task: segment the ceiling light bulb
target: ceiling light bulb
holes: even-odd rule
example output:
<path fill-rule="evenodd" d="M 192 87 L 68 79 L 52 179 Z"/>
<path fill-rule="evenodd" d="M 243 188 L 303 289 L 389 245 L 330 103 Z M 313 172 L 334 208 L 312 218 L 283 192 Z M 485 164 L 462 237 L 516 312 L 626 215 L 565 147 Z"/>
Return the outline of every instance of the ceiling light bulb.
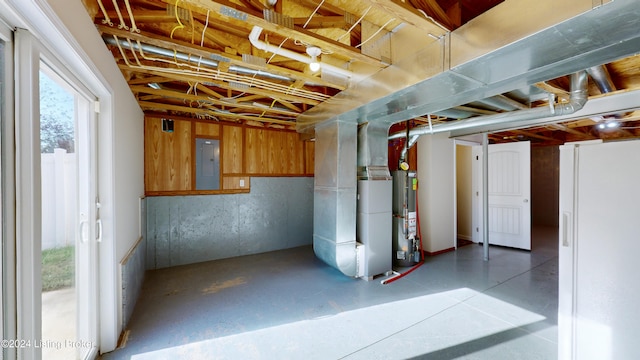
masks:
<path fill-rule="evenodd" d="M 619 123 L 616 121 L 611 121 L 606 124 L 607 128 L 613 128 L 618 127 Z"/>
<path fill-rule="evenodd" d="M 312 72 L 316 72 L 320 70 L 320 63 L 316 60 L 318 59 L 314 57 L 309 65 L 309 67 Z"/>
<path fill-rule="evenodd" d="M 597 125 L 598 129 L 603 129 L 607 126 L 603 123 L 601 123 Z"/>
<path fill-rule="evenodd" d="M 312 72 L 316 72 L 320 70 L 320 63 L 318 59 L 318 57 L 321 53 L 321 49 L 319 47 L 313 46 L 309 46 L 306 50 L 307 54 L 311 57 L 311 60 L 309 64 L 309 67 Z"/>

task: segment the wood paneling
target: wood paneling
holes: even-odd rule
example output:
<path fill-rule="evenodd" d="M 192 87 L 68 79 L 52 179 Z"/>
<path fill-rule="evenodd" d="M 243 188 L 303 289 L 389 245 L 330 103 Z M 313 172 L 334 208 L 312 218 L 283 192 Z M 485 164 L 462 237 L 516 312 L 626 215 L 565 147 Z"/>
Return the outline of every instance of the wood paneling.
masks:
<path fill-rule="evenodd" d="M 300 140 L 299 134 L 291 132 L 287 132 L 285 140 L 288 147 L 288 151 L 290 155 L 288 163 L 288 172 L 294 174 L 305 174 L 305 168 L 304 163 L 305 159 L 304 154 L 304 142 Z"/>
<path fill-rule="evenodd" d="M 220 137 L 220 126 L 219 124 L 203 122 L 195 122 L 195 135 L 203 137 Z"/>
<path fill-rule="evenodd" d="M 314 142 L 303 142 L 297 132 L 285 131 L 202 122 L 185 119 L 174 119 L 174 132 L 162 132 L 162 118 L 149 116 L 145 120 L 145 193 L 150 196 L 157 195 L 179 195 L 239 192 L 249 192 L 250 176 L 313 176 L 314 166 Z M 221 163 L 222 189 L 213 191 L 196 191 L 193 182 L 195 161 L 193 157 L 196 137 L 220 138 L 221 142 Z M 241 188 L 239 180 L 244 180 L 245 185 Z"/>
<path fill-rule="evenodd" d="M 304 151 L 305 149 L 304 158 L 305 174 L 310 175 L 314 175 L 315 157 L 315 141 L 305 141 L 304 144 Z"/>
<path fill-rule="evenodd" d="M 264 174 L 268 173 L 268 160 L 267 155 L 268 143 L 265 135 L 266 131 L 258 128 L 247 128 L 245 131 L 245 148 L 246 154 L 245 171 L 249 174 Z"/>
<path fill-rule="evenodd" d="M 223 190 L 238 190 L 242 189 L 249 190 L 250 188 L 250 176 L 223 176 Z M 244 185 L 242 187 L 240 183 L 242 179 L 244 181 Z"/>
<path fill-rule="evenodd" d="M 191 147 L 192 136 L 191 131 L 191 123 L 187 121 L 174 120 L 174 132 L 162 132 L 162 118 L 146 118 L 145 123 L 145 191 L 170 191 L 191 190 L 191 169 L 193 165 Z"/>
<path fill-rule="evenodd" d="M 305 160 L 304 142 L 300 140 L 298 134 L 294 132 L 275 131 L 256 128 L 247 128 L 245 136 L 246 154 L 246 173 L 256 175 L 279 176 L 306 175 Z"/>
<path fill-rule="evenodd" d="M 222 174 L 239 174 L 243 172 L 243 135 L 242 137 L 243 128 L 238 126 L 223 126 L 222 135 Z"/>

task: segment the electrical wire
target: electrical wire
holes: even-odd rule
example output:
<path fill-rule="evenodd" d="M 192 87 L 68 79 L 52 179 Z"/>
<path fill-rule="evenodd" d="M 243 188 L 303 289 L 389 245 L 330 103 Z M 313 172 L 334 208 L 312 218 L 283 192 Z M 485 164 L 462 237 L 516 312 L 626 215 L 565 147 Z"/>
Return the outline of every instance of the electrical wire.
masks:
<path fill-rule="evenodd" d="M 131 27 L 130 31 L 133 32 L 140 33 L 140 29 L 138 28 L 137 27 L 135 22 L 134 15 L 133 15 L 129 1 L 130 0 L 125 0 L 125 5 L 127 9 L 130 19 L 131 23 Z"/>
<path fill-rule="evenodd" d="M 340 40 L 351 32 L 364 18 L 370 10 L 372 7 L 373 6 L 369 6 L 362 16 L 348 29 L 345 33 L 336 39 L 336 41 L 340 41 Z"/>
<path fill-rule="evenodd" d="M 382 26 L 373 34 L 365 40 L 360 43 L 360 44 L 355 47 L 358 48 L 362 46 L 373 38 L 381 31 L 391 22 L 396 20 L 397 19 L 393 18 L 388 21 Z"/>
<path fill-rule="evenodd" d="M 118 25 L 118 28 L 121 29 L 129 30 L 129 28 L 125 23 L 121 13 L 118 5 L 117 0 L 112 0 L 112 2 L 113 4 L 117 14 L 120 21 L 120 25 Z"/>
<path fill-rule="evenodd" d="M 315 9 L 309 17 L 303 26 L 303 28 L 307 28 L 306 27 L 311 20 L 312 18 L 320 8 L 323 4 L 325 1 L 326 0 L 322 0 Z"/>
<path fill-rule="evenodd" d="M 178 23 L 178 25 L 173 28 L 170 34 L 170 38 L 173 39 L 174 32 L 177 30 L 185 28 L 185 27 L 180 20 L 178 12 L 178 5 L 180 1 L 181 0 L 177 0 L 174 6 L 175 8 L 175 16 Z"/>
<path fill-rule="evenodd" d="M 104 18 L 102 21 L 103 24 L 109 24 L 107 25 L 112 26 L 114 25 L 107 13 L 102 2 L 102 0 L 97 0 L 100 8 L 104 17 Z"/>
<path fill-rule="evenodd" d="M 254 77 L 250 78 L 240 75 L 223 72 L 216 70 L 200 68 L 197 66 L 179 62 L 175 59 L 169 60 L 147 56 L 143 51 L 140 43 L 138 40 L 139 54 L 145 60 L 171 64 L 179 67 L 181 69 L 174 69 L 163 67 L 145 65 L 141 63 L 137 53 L 132 49 L 134 48 L 129 39 L 127 41 L 136 61 L 136 65 L 132 64 L 129 60 L 121 46 L 117 36 L 114 36 L 118 47 L 125 63 L 130 67 L 135 68 L 135 67 L 183 76 L 190 75 L 199 78 L 211 79 L 229 82 L 234 82 L 262 89 L 298 96 L 317 101 L 323 101 L 331 96 L 303 89 L 291 88 L 291 85 L 282 85 L 259 79 Z M 248 78 L 251 82 L 246 82 Z"/>

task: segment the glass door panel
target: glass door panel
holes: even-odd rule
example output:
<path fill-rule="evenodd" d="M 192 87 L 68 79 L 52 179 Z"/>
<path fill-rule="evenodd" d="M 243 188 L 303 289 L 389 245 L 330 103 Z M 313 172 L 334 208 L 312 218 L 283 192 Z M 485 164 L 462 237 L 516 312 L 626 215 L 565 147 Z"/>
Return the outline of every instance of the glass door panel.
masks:
<path fill-rule="evenodd" d="M 47 66 L 41 62 L 40 80 L 40 127 L 42 206 L 42 337 L 41 346 L 43 359 L 85 359 L 96 346 L 96 256 L 95 155 L 94 120 L 91 108 L 92 101 L 83 96 Z"/>

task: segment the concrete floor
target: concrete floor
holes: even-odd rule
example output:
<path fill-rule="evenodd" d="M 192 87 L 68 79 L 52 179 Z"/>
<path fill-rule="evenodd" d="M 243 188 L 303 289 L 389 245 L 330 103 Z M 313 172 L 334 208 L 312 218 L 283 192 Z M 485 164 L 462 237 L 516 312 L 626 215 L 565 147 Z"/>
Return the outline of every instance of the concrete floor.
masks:
<path fill-rule="evenodd" d="M 557 359 L 557 228 L 536 228 L 533 232 L 533 248 L 530 252 L 491 246 L 489 263 L 482 260 L 482 246 L 474 244 L 461 247 L 456 251 L 428 258 L 425 265 L 404 278 L 384 286 L 378 279 L 370 282 L 350 279 L 315 258 L 310 246 L 269 253 L 158 270 L 148 272 L 142 293 L 128 327 L 130 332 L 126 346 L 101 357 L 108 359 L 382 359 Z"/>
<path fill-rule="evenodd" d="M 43 342 L 40 346 L 42 350 L 42 359 L 53 360 L 66 360 L 76 358 L 76 348 L 64 345 L 76 339 L 76 298 L 75 287 L 61 289 L 42 293 L 42 336 Z"/>

